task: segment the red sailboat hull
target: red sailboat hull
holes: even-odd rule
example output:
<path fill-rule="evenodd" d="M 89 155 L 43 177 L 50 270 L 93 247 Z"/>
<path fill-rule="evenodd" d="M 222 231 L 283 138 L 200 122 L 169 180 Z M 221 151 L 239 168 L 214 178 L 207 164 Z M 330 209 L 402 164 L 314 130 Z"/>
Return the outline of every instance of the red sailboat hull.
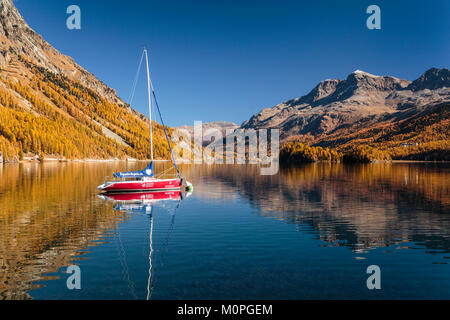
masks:
<path fill-rule="evenodd" d="M 148 191 L 171 190 L 181 189 L 181 180 L 177 178 L 178 179 L 157 179 L 141 180 L 115 181 L 107 182 L 99 186 L 98 189 L 103 191 L 110 192 L 119 192 L 142 191 Z"/>

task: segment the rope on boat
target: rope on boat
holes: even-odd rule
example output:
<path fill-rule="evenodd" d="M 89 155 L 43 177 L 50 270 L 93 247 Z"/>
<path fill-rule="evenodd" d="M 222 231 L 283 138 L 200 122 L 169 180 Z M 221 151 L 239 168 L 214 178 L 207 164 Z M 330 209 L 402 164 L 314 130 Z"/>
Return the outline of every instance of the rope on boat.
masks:
<path fill-rule="evenodd" d="M 158 178 L 165 175 L 165 174 L 174 168 L 175 167 L 169 167 L 169 168 L 160 173 L 156 176 Z"/>
<path fill-rule="evenodd" d="M 181 180 L 181 175 L 174 158 L 172 149 L 165 126 L 160 110 L 157 100 L 152 81 L 151 80 L 150 76 L 148 73 L 148 63 L 147 66 L 147 71 L 148 79 L 150 83 L 151 87 L 151 92 L 153 96 L 157 109 L 161 121 L 171 154 L 171 158 L 178 175 L 178 176 Z M 146 53 L 146 48 L 144 48 L 138 67 L 135 77 L 130 98 L 130 107 L 132 102 L 134 95 L 138 79 L 140 69 L 142 64 L 143 58 Z M 152 124 L 150 119 L 150 129 L 151 131 Z M 153 149 L 152 147 L 152 151 L 153 153 Z M 152 159 L 153 161 L 153 157 L 152 155 Z"/>
<path fill-rule="evenodd" d="M 134 80 L 132 88 L 132 91 L 130 96 L 129 103 L 129 104 L 131 108 L 132 101 L 134 97 L 136 87 L 140 71 L 144 55 L 144 51 L 141 56 L 141 57 L 137 70 Z"/>
<path fill-rule="evenodd" d="M 172 161 L 180 179 L 181 179 L 181 175 L 179 170 L 174 159 L 173 153 L 166 129 L 162 117 L 157 100 L 155 92 L 153 88 L 153 83 L 152 86 L 152 94 L 154 98 L 155 104 L 157 108 L 159 116 L 161 120 L 161 123 L 163 127 L 164 131 L 168 144 L 171 154 Z"/>

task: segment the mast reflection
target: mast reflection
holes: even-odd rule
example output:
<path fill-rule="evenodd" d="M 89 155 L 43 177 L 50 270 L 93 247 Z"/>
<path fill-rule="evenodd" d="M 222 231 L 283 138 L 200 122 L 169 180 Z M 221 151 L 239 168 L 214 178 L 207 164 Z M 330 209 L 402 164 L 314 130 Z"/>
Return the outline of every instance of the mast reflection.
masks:
<path fill-rule="evenodd" d="M 130 193 L 103 193 L 98 195 L 98 197 L 106 201 L 113 201 L 113 209 L 123 213 L 148 215 L 149 219 L 149 250 L 148 261 L 149 265 L 147 283 L 147 293 L 146 298 L 148 301 L 151 297 L 153 289 L 152 282 L 152 264 L 153 242 L 153 222 L 154 212 L 156 207 L 162 207 L 168 212 L 172 214 L 171 226 L 169 230 L 172 230 L 175 220 L 175 214 L 180 205 L 182 199 L 188 197 L 192 193 L 182 192 L 178 190 L 171 191 L 138 192 Z"/>

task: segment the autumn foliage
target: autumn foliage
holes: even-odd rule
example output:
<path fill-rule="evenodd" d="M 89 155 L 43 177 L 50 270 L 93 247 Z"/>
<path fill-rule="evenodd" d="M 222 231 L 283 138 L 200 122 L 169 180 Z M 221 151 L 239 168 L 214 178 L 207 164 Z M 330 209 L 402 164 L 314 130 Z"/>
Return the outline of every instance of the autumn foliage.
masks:
<path fill-rule="evenodd" d="M 298 142 L 292 141 L 287 143 L 281 148 L 279 156 L 281 163 L 291 163 L 314 162 L 322 161 L 331 162 L 347 162 L 351 163 L 355 162 L 360 163 L 367 163 L 380 160 L 381 161 L 391 160 L 389 153 L 366 145 L 362 145 L 355 147 L 344 153 L 328 148 L 309 146 Z"/>
<path fill-rule="evenodd" d="M 90 89 L 61 75 L 56 74 L 35 65 L 19 56 L 20 61 L 27 67 L 31 75 L 26 78 L 12 79 L 4 77 L 0 77 L 0 151 L 5 159 L 19 158 L 25 154 L 30 153 L 40 155 L 53 155 L 70 159 L 94 158 L 99 159 L 131 157 L 141 159 L 148 159 L 150 155 L 150 141 L 148 120 L 127 107 L 108 102 Z M 169 149 L 161 126 L 153 121 L 153 131 L 154 153 L 156 158 L 169 158 Z M 115 140 L 105 131 L 117 136 Z"/>
<path fill-rule="evenodd" d="M 352 149 L 343 155 L 343 162 L 353 163 L 351 162 L 364 163 L 368 163 L 380 160 L 391 160 L 391 156 L 387 152 L 365 145 L 361 145 Z"/>
<path fill-rule="evenodd" d="M 343 153 L 347 153 L 353 150 L 358 153 L 357 147 L 361 145 L 367 145 L 389 153 L 392 159 L 401 160 L 450 161 L 450 103 L 443 103 L 435 105 L 428 106 L 422 111 L 418 113 L 417 112 L 403 119 L 395 119 L 395 121 L 387 121 L 383 117 L 369 126 L 359 127 L 354 128 L 346 126 L 338 128 L 329 134 L 324 134 L 316 136 L 306 135 L 291 136 L 289 141 L 296 141 L 305 144 L 332 148 Z"/>
<path fill-rule="evenodd" d="M 332 162 L 339 162 L 342 158 L 342 154 L 334 150 L 327 148 L 317 147 L 313 147 L 297 142 L 288 142 L 281 148 L 279 156 L 281 162 L 285 163 L 289 162 L 293 163 L 306 162 L 327 161 Z"/>

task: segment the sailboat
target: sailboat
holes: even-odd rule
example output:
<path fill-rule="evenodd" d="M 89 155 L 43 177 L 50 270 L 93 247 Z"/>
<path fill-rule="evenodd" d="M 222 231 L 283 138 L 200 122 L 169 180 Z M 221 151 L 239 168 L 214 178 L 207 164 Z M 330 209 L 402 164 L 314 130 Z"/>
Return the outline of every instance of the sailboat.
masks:
<path fill-rule="evenodd" d="M 142 58 L 145 56 L 146 65 L 147 83 L 148 97 L 149 115 L 150 137 L 151 159 L 150 164 L 143 170 L 127 172 L 118 172 L 114 173 L 114 180 L 105 182 L 98 186 L 97 189 L 105 192 L 139 192 L 173 190 L 181 190 L 192 191 L 193 187 L 192 184 L 182 177 L 178 168 L 175 162 L 171 146 L 163 120 L 161 114 L 149 72 L 148 55 L 147 49 L 145 47 L 139 64 L 138 73 L 142 62 Z M 173 166 L 176 170 L 176 177 L 163 177 L 167 170 L 158 175 L 155 176 L 154 169 L 153 146 L 152 123 L 152 96 L 160 117 L 171 155 Z"/>

